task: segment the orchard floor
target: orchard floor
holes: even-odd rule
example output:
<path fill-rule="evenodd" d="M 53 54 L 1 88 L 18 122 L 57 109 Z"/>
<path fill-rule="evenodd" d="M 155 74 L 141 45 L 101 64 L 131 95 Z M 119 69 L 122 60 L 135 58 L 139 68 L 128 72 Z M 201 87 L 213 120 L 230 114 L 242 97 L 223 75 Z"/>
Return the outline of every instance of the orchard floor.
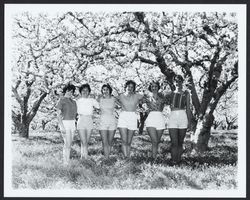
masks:
<path fill-rule="evenodd" d="M 237 162 L 238 158 L 237 154 L 238 150 L 237 145 L 237 130 L 232 131 L 226 131 L 212 132 L 208 151 L 201 155 L 191 153 L 191 145 L 188 134 L 185 140 L 185 151 L 183 155 L 183 161 L 177 166 L 170 165 L 170 145 L 168 132 L 164 132 L 160 149 L 160 153 L 155 161 L 150 160 L 151 144 L 148 134 L 134 136 L 131 151 L 131 159 L 124 160 L 120 148 L 121 143 L 118 131 L 115 136 L 114 143 L 111 155 L 109 159 L 104 159 L 102 148 L 101 138 L 98 132 L 94 132 L 91 138 L 89 148 L 89 158 L 84 160 L 80 160 L 80 143 L 78 135 L 75 136 L 71 152 L 71 162 L 69 166 L 62 165 L 62 155 L 63 141 L 59 132 L 32 131 L 28 139 L 21 138 L 16 135 L 12 135 L 12 183 L 13 189 L 166 189 L 213 189 L 220 190 L 237 188 Z"/>

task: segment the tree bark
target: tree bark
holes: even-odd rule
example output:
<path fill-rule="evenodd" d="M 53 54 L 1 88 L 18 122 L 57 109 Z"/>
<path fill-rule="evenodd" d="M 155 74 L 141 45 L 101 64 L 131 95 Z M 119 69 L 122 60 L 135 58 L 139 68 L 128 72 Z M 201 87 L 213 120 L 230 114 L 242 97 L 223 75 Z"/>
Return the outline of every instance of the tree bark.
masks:
<path fill-rule="evenodd" d="M 191 137 L 191 139 L 194 143 L 195 144 L 195 148 L 197 151 L 202 153 L 208 149 L 208 144 L 210 137 L 211 132 L 211 128 L 213 124 L 214 118 L 213 114 L 209 113 L 210 114 L 206 114 L 203 119 L 198 120 L 195 132 L 194 133 Z"/>
<path fill-rule="evenodd" d="M 26 122 L 20 123 L 15 124 L 17 133 L 19 134 L 19 136 L 26 138 L 30 137 L 29 136 L 29 128 L 30 122 L 24 121 Z"/>
<path fill-rule="evenodd" d="M 203 121 L 202 128 L 201 127 L 200 131 L 197 142 L 197 147 L 198 151 L 203 152 L 207 150 L 208 148 L 208 143 L 210 138 L 211 132 L 211 128 L 213 124 L 214 118 L 213 114 L 208 114 L 206 115 L 205 116 Z"/>
<path fill-rule="evenodd" d="M 140 116 L 139 129 L 139 133 L 137 134 L 142 135 L 143 133 L 143 132 L 145 124 L 146 118 L 147 120 L 148 113 L 144 113 L 140 112 Z"/>

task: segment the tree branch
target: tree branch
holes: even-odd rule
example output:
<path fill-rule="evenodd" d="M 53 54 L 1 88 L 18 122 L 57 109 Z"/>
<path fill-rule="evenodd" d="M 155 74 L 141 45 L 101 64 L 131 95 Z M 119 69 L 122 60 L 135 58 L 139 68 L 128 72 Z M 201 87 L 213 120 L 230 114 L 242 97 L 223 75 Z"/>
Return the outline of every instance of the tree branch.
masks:
<path fill-rule="evenodd" d="M 158 63 L 149 59 L 147 59 L 141 56 L 137 55 L 137 58 L 142 62 L 156 66 L 158 65 Z"/>
<path fill-rule="evenodd" d="M 83 18 L 81 19 L 76 17 L 72 12 L 68 12 L 67 14 L 71 16 L 75 19 L 84 27 L 94 36 L 95 36 L 94 32 L 89 29 L 87 25 L 83 22 Z"/>
<path fill-rule="evenodd" d="M 214 44 L 211 42 L 209 40 L 206 36 L 205 34 L 202 34 L 198 36 L 199 38 L 203 40 L 212 48 L 216 46 L 218 45 L 216 44 Z"/>
<path fill-rule="evenodd" d="M 43 93 L 39 98 L 33 105 L 29 113 L 28 114 L 28 120 L 31 121 L 34 117 L 36 115 L 37 111 L 38 110 L 40 105 L 43 100 L 47 95 L 47 93 Z"/>
<path fill-rule="evenodd" d="M 20 105 L 21 109 L 23 108 L 23 101 L 19 95 L 16 88 L 12 87 L 12 91 L 17 101 Z"/>
<path fill-rule="evenodd" d="M 214 97 L 214 101 L 210 106 L 210 112 L 213 112 L 215 109 L 219 101 L 222 96 L 227 90 L 234 81 L 235 83 L 235 81 L 238 77 L 238 75 L 236 75 L 229 80 L 221 85 L 216 91 Z"/>

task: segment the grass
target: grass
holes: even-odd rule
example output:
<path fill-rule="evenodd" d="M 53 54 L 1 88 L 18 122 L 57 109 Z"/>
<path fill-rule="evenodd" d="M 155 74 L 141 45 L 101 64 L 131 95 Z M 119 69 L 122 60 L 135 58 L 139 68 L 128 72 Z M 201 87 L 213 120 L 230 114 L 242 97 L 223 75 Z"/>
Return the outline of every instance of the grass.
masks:
<path fill-rule="evenodd" d="M 14 189 L 196 189 L 200 190 L 205 189 L 237 189 L 237 131 L 231 132 L 213 132 L 210 139 L 209 150 L 202 155 L 192 154 L 190 141 L 188 134 L 185 140 L 185 150 L 182 163 L 177 166 L 170 166 L 170 149 L 169 134 L 165 132 L 162 139 L 163 142 L 160 149 L 160 154 L 153 163 L 148 154 L 151 150 L 150 138 L 147 134 L 134 136 L 132 146 L 132 155 L 130 160 L 123 160 L 120 146 L 121 144 L 119 134 L 116 132 L 112 153 L 109 159 L 104 159 L 100 135 L 95 131 L 91 137 L 89 149 L 89 158 L 85 160 L 80 160 L 80 142 L 77 134 L 72 146 L 71 155 L 71 162 L 69 166 L 62 165 L 62 155 L 63 141 L 59 132 L 36 132 L 30 132 L 30 139 L 24 139 L 12 134 L 13 153 L 12 168 L 12 184 Z"/>

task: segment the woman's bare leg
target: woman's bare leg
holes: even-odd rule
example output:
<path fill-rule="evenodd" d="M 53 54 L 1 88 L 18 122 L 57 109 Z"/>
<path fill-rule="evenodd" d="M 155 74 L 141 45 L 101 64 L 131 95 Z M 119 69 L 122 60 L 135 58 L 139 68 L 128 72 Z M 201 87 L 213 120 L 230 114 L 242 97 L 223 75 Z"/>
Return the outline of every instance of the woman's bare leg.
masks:
<path fill-rule="evenodd" d="M 161 142 L 161 138 L 163 134 L 163 131 L 165 130 L 156 130 L 157 138 L 157 154 L 158 152 L 159 148 L 158 150 L 159 146 L 160 142 Z"/>
<path fill-rule="evenodd" d="M 104 156 L 107 157 L 108 157 L 109 153 L 109 149 L 108 136 L 108 130 L 100 130 L 101 138 L 102 136 L 102 141 L 104 152 Z"/>
<path fill-rule="evenodd" d="M 127 154 L 127 147 L 128 133 L 127 134 L 128 130 L 127 128 L 119 128 L 120 136 L 121 134 L 122 146 L 122 151 L 125 157 L 129 156 Z"/>
<path fill-rule="evenodd" d="M 152 147 L 152 157 L 155 158 L 156 158 L 158 146 L 158 139 L 156 131 L 156 128 L 152 127 L 147 127 L 147 130 L 151 139 Z"/>
<path fill-rule="evenodd" d="M 108 137 L 109 151 L 109 155 L 111 151 L 111 150 L 114 137 L 115 133 L 115 130 L 109 130 L 108 133 Z"/>
<path fill-rule="evenodd" d="M 130 153 L 132 140 L 133 136 L 135 131 L 133 130 L 128 130 L 128 134 L 127 147 L 127 156 L 130 157 Z"/>
<path fill-rule="evenodd" d="M 63 161 L 66 165 L 69 162 L 70 158 L 70 153 L 72 141 L 72 134 L 71 130 L 67 130 L 63 133 L 62 133 L 64 141 L 63 154 Z"/>
<path fill-rule="evenodd" d="M 88 151 L 87 148 L 87 130 L 85 129 L 80 129 L 79 132 L 79 134 L 81 142 L 81 159 L 83 158 L 87 158 Z"/>
<path fill-rule="evenodd" d="M 173 128 L 169 129 L 169 133 L 171 141 L 171 157 L 174 162 L 178 162 L 178 129 L 171 129 Z"/>
<path fill-rule="evenodd" d="M 183 147 L 184 139 L 186 135 L 186 130 L 188 129 L 179 129 L 178 138 L 178 162 L 182 161 L 181 160 L 181 158 L 183 151 Z"/>

